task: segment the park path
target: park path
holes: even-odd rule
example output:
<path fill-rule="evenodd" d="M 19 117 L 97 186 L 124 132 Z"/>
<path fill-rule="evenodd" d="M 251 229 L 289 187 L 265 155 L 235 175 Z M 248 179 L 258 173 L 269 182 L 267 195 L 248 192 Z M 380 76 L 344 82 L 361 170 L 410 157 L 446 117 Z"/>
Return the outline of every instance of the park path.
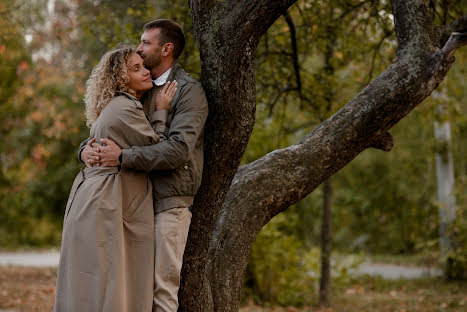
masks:
<path fill-rule="evenodd" d="M 0 266 L 15 266 L 38 267 L 57 267 L 59 260 L 59 251 L 41 251 L 39 252 L 0 252 Z"/>
<path fill-rule="evenodd" d="M 352 273 L 350 274 L 361 275 L 380 276 L 385 279 L 391 279 L 391 280 L 403 278 L 406 279 L 412 279 L 430 277 L 435 277 L 442 276 L 442 271 L 436 268 L 404 266 L 391 264 L 384 264 L 378 263 L 364 262 L 355 269 L 350 271 Z"/>
<path fill-rule="evenodd" d="M 389 264 L 385 264 L 366 262 L 364 262 L 356 268 L 351 270 L 350 273 L 356 275 L 362 275 L 367 274 L 373 276 L 380 276 L 385 279 L 397 279 L 401 278 L 412 279 L 427 277 L 435 277 L 443 275 L 440 269 L 421 267 L 411 267 Z M 59 260 L 59 251 L 44 251 L 42 252 L 0 252 L 0 266 L 15 266 L 38 267 L 57 267 Z"/>

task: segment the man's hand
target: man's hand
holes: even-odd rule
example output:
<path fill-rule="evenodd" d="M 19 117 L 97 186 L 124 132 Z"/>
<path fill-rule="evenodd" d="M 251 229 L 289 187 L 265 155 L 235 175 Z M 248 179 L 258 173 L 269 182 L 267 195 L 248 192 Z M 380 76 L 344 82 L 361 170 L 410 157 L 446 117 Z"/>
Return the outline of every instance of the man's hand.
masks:
<path fill-rule="evenodd" d="M 99 162 L 99 166 L 110 167 L 115 167 L 120 165 L 119 157 L 121 153 L 121 148 L 113 141 L 109 139 L 105 138 L 100 140 L 104 145 L 100 145 L 96 143 L 93 143 L 92 146 L 96 152 L 97 158 L 97 162 Z"/>
<path fill-rule="evenodd" d="M 90 140 L 82 151 L 81 154 L 81 159 L 85 164 L 88 168 L 98 164 L 98 160 L 94 158 L 98 156 L 97 154 L 92 146 L 92 144 L 97 140 L 94 138 Z"/>

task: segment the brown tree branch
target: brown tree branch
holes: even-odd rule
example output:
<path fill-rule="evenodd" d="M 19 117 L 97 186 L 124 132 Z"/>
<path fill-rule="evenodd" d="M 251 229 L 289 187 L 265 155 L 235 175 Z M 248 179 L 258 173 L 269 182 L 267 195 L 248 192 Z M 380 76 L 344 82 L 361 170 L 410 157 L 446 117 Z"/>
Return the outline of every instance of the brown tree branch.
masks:
<path fill-rule="evenodd" d="M 252 163 L 237 169 L 254 125 L 255 98 L 254 54 L 258 40 L 273 21 L 281 15 L 294 1 L 290 0 L 272 1 L 267 0 L 251 1 L 208 1 L 205 7 L 202 0 L 191 0 L 194 28 L 199 40 L 202 71 L 202 82 L 208 98 L 210 112 L 206 126 L 203 183 L 196 197 L 188 242 L 185 253 L 179 311 L 237 311 L 242 280 L 250 249 L 260 229 L 274 216 L 308 194 L 326 179 L 344 166 L 363 150 L 374 145 L 388 146 L 379 143 L 389 129 L 427 96 L 440 82 L 453 62 L 452 51 L 435 49 L 429 40 L 432 29 L 423 0 L 394 0 L 393 5 L 400 47 L 396 61 L 342 109 L 311 132 L 299 143 L 284 149 L 275 151 Z M 410 8 L 405 2 L 415 6 Z"/>
<path fill-rule="evenodd" d="M 285 14 L 284 12 L 284 17 L 288 25 L 290 32 L 291 43 L 292 53 L 292 62 L 294 70 L 296 83 L 297 85 L 297 89 L 300 101 L 304 100 L 303 99 L 302 90 L 302 86 L 300 73 L 300 69 L 298 57 L 298 49 L 297 44 L 296 31 L 295 26 L 293 20 L 288 11 L 287 10 Z M 302 104 L 299 105 L 302 106 Z"/>
<path fill-rule="evenodd" d="M 465 15 L 455 20 L 450 24 L 449 23 L 450 31 L 453 32 L 466 32 L 467 30 L 467 15 Z"/>
<path fill-rule="evenodd" d="M 391 151 L 394 145 L 393 139 L 392 135 L 388 132 L 386 132 L 381 135 L 374 138 L 370 145 L 370 147 L 382 150 L 388 152 L 386 151 Z"/>
<path fill-rule="evenodd" d="M 431 17 L 425 0 L 391 0 L 395 29 L 398 42 L 398 57 L 402 53 L 410 53 L 408 47 L 415 47 L 419 50 L 423 46 L 427 52 L 433 52 L 432 44 L 433 40 L 433 26 Z"/>
<path fill-rule="evenodd" d="M 467 45 L 467 32 L 459 33 L 461 32 L 453 32 L 444 46 L 443 45 L 442 52 L 444 54 L 450 54 L 456 50 L 457 49 L 465 45 Z"/>
<path fill-rule="evenodd" d="M 444 25 L 436 27 L 436 30 L 438 38 L 436 41 L 438 45 L 439 48 L 443 47 L 448 40 L 452 33 L 455 32 L 463 33 L 467 32 L 467 15 L 465 15 L 455 20 L 451 23 L 447 25 Z"/>
<path fill-rule="evenodd" d="M 342 109 L 311 132 L 299 143 L 286 148 L 269 153 L 259 160 L 239 168 L 230 188 L 221 211 L 210 247 L 210 259 L 212 259 L 211 280 L 216 291 L 212 298 L 216 302 L 225 301 L 233 305 L 241 290 L 242 277 L 238 277 L 238 272 L 244 272 L 250 249 L 259 231 L 271 218 L 307 195 L 329 177 L 343 167 L 362 151 L 369 147 L 375 147 L 387 150 L 392 147 L 392 139 L 387 131 L 431 93 L 442 80 L 454 60 L 450 53 L 441 51 L 427 56 L 423 50 L 416 54 L 406 54 L 404 58 L 399 58 Z"/>
<path fill-rule="evenodd" d="M 205 17 L 209 16 L 209 14 L 213 9 L 216 5 L 220 5 L 219 1 L 215 0 L 189 0 L 188 3 L 190 9 L 196 17 L 204 18 Z"/>
<path fill-rule="evenodd" d="M 229 0 L 225 8 L 227 16 L 222 20 L 230 31 L 228 34 L 235 34 L 235 40 L 239 40 L 239 42 L 251 42 L 255 47 L 262 36 L 272 24 L 276 20 L 287 11 L 287 9 L 297 0 L 278 0 L 274 1 L 266 0 L 258 0 L 254 1 L 250 0 Z"/>

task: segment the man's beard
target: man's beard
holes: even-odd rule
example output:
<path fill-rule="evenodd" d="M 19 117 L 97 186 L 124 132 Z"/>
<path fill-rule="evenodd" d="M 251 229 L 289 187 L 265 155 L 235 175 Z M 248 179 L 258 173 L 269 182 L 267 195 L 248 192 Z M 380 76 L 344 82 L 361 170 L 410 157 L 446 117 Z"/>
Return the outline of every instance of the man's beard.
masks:
<path fill-rule="evenodd" d="M 159 54 L 154 54 L 149 56 L 147 56 L 144 60 L 144 66 L 150 70 L 159 66 L 162 62 L 161 55 Z"/>

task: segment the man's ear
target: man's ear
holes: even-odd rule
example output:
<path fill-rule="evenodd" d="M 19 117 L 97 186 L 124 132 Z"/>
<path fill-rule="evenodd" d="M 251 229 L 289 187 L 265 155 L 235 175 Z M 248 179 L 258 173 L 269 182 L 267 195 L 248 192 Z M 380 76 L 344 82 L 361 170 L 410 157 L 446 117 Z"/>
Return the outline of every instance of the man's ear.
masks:
<path fill-rule="evenodd" d="M 174 48 L 174 44 L 170 42 L 167 43 L 162 46 L 162 55 L 164 56 L 168 56 L 172 53 L 173 53 Z"/>

